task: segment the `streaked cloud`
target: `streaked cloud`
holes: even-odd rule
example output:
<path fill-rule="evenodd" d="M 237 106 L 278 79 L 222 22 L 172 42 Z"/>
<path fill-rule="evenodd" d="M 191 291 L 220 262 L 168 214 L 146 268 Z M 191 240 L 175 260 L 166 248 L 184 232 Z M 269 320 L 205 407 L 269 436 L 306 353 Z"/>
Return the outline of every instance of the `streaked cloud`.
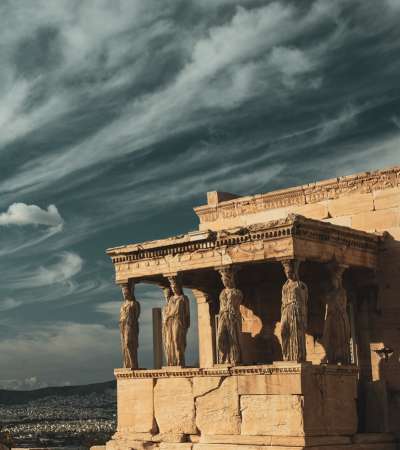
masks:
<path fill-rule="evenodd" d="M 161 9 L 158 0 L 64 0 L 14 1 L 0 2 L 0 267 L 0 352 L 6 356 L 7 373 L 0 376 L 15 387 L 111 379 L 113 367 L 120 365 L 118 319 L 121 292 L 114 284 L 112 263 L 103 251 L 109 246 L 158 238 L 198 227 L 192 207 L 204 203 L 206 190 L 225 190 L 245 195 L 399 163 L 399 132 L 400 10 L 397 0 L 347 2 L 343 0 L 316 0 L 305 2 L 290 0 L 165 0 Z M 163 306 L 163 297 L 157 287 L 137 285 L 137 297 L 142 306 L 140 344 L 142 366 L 151 365 L 151 308 Z M 190 331 L 188 360 L 196 363 L 196 305 L 192 302 L 193 325 Z M 23 375 L 17 364 L 26 360 Z M 40 365 L 52 367 L 49 374 Z"/>
<path fill-rule="evenodd" d="M 71 252 L 63 252 L 56 263 L 46 266 L 41 266 L 34 270 L 33 273 L 26 272 L 19 275 L 18 279 L 11 279 L 8 284 L 21 288 L 36 288 L 58 284 L 64 284 L 69 283 L 71 279 L 81 271 L 83 266 L 83 260 L 78 254 Z"/>
<path fill-rule="evenodd" d="M 22 303 L 21 301 L 13 299 L 13 298 L 10 297 L 3 300 L 0 300 L 0 311 L 5 311 L 14 309 L 20 306 Z"/>

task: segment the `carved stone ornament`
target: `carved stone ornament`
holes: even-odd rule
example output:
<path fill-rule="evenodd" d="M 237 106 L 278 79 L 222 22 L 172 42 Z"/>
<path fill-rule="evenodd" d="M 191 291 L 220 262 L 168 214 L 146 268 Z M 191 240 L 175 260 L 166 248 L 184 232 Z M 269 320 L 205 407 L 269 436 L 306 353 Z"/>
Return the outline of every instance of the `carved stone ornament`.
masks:
<path fill-rule="evenodd" d="M 350 325 L 347 310 L 347 295 L 342 283 L 343 273 L 346 268 L 333 262 L 329 267 L 331 278 L 332 288 L 325 294 L 326 308 L 326 313 L 323 336 L 326 353 L 326 359 L 329 364 L 350 364 L 351 360 L 350 353 Z"/>
<path fill-rule="evenodd" d="M 185 366 L 185 361 L 186 338 L 188 329 L 190 325 L 190 309 L 188 297 L 184 295 L 180 285 L 177 276 L 168 277 L 170 287 L 163 288 L 166 303 L 163 309 L 163 340 L 166 363 L 169 366 Z"/>
<path fill-rule="evenodd" d="M 282 289 L 281 324 L 282 351 L 284 361 L 306 362 L 306 350 L 305 333 L 307 325 L 307 317 L 308 289 L 305 283 L 300 281 L 298 273 L 299 261 L 294 260 L 282 261 L 287 279 Z"/>
<path fill-rule="evenodd" d="M 134 283 L 131 282 L 126 284 L 122 285 L 122 290 L 124 301 L 120 309 L 120 320 L 119 320 L 121 340 L 121 344 L 123 359 L 123 367 L 135 369 L 138 368 L 138 359 L 137 355 L 138 345 L 139 325 L 138 321 L 140 313 L 140 304 L 136 300 L 134 296 Z"/>
<path fill-rule="evenodd" d="M 225 363 L 234 365 L 238 365 L 241 361 L 240 343 L 239 339 L 241 327 L 241 322 L 240 305 L 243 300 L 243 293 L 235 286 L 234 274 L 231 268 L 224 268 L 219 271 L 224 287 L 219 296 L 220 306 L 217 333 L 218 359 L 218 363 Z"/>

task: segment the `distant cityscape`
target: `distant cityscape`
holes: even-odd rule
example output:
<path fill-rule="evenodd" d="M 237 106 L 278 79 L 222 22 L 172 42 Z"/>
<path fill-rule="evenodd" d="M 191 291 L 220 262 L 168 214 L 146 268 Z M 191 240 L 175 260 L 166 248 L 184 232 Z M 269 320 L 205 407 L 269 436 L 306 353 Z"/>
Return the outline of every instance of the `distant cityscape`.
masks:
<path fill-rule="evenodd" d="M 12 403 L 12 393 L 8 392 L 7 402 L 0 397 L 0 430 L 3 442 L 13 447 L 87 447 L 104 444 L 116 430 L 116 389 L 112 383 L 105 383 L 101 385 L 94 385 L 64 388 L 56 388 L 57 392 L 52 395 L 45 395 L 49 392 L 44 388 L 42 396 L 32 391 L 34 395 L 27 393 L 26 400 L 16 392 L 15 403 Z M 32 396 L 39 397 L 31 399 Z"/>

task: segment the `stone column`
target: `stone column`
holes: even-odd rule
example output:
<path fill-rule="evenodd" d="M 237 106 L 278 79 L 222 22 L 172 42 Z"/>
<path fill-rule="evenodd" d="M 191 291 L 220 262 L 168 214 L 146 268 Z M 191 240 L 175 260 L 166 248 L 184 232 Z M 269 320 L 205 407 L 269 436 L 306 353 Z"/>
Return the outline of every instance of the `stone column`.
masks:
<path fill-rule="evenodd" d="M 188 297 L 184 295 L 178 274 L 169 274 L 167 278 L 169 283 L 168 287 L 163 288 L 166 303 L 163 309 L 162 318 L 163 330 L 162 335 L 166 364 L 168 366 L 185 366 L 185 356 L 187 331 L 190 325 L 190 307 Z"/>
<path fill-rule="evenodd" d="M 120 321 L 119 319 L 121 342 L 121 346 L 123 358 L 123 367 L 127 368 L 138 369 L 138 358 L 137 354 L 138 346 L 139 324 L 138 321 L 140 313 L 140 305 L 135 298 L 134 293 L 134 280 L 129 280 L 129 282 L 121 285 L 124 301 L 120 309 Z"/>
<path fill-rule="evenodd" d="M 346 266 L 340 265 L 335 262 L 328 265 L 331 281 L 331 285 L 330 289 L 326 295 L 326 313 L 324 329 L 323 340 L 326 350 L 326 359 L 329 364 L 351 364 L 350 345 L 350 338 L 351 334 L 350 325 L 347 309 L 347 294 L 343 284 L 343 276 Z"/>
<path fill-rule="evenodd" d="M 240 364 L 241 360 L 240 338 L 241 328 L 241 319 L 240 306 L 243 300 L 243 294 L 236 286 L 232 267 L 224 267 L 218 269 L 224 287 L 219 296 L 220 304 L 217 334 L 217 341 L 218 363 L 236 365 Z"/>
<path fill-rule="evenodd" d="M 306 361 L 306 341 L 305 337 L 307 325 L 307 319 L 308 289 L 305 283 L 300 281 L 298 272 L 300 261 L 292 259 L 282 261 L 283 266 L 287 280 L 282 288 L 281 325 L 282 353 L 284 361 L 293 361 L 302 362 Z"/>
<path fill-rule="evenodd" d="M 195 297 L 197 302 L 198 316 L 198 330 L 199 352 L 199 367 L 202 368 L 212 367 L 216 360 L 215 355 L 215 329 L 214 318 L 212 312 L 212 301 L 210 294 L 198 289 L 192 289 L 193 294 Z"/>

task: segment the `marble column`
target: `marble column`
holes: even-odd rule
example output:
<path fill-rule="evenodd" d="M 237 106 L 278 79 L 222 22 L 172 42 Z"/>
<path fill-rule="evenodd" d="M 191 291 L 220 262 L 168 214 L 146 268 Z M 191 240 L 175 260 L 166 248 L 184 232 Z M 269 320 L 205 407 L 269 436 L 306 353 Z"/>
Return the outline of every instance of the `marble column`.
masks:
<path fill-rule="evenodd" d="M 343 284 L 343 276 L 346 266 L 340 265 L 334 262 L 328 265 L 331 282 L 331 286 L 325 297 L 326 303 L 326 313 L 323 337 L 326 353 L 326 359 L 329 364 L 351 364 L 350 345 L 350 338 L 351 332 L 349 319 L 347 311 L 347 294 Z"/>
<path fill-rule="evenodd" d="M 305 283 L 299 280 L 299 260 L 285 260 L 281 262 L 283 266 L 287 280 L 282 288 L 281 323 L 281 333 L 283 360 L 290 361 L 302 362 L 306 361 L 306 339 L 305 335 L 307 326 L 307 321 L 308 289 Z"/>
<path fill-rule="evenodd" d="M 162 317 L 163 329 L 162 333 L 166 365 L 171 366 L 185 366 L 185 356 L 187 331 L 190 325 L 190 307 L 188 297 L 183 293 L 181 284 L 177 275 L 169 275 L 168 280 L 169 285 L 163 289 L 166 302 L 163 308 Z"/>
<path fill-rule="evenodd" d="M 199 361 L 199 367 L 203 368 L 212 367 L 216 361 L 215 348 L 215 323 L 214 316 L 212 313 L 212 299 L 210 294 L 200 289 L 192 289 L 193 294 L 197 302 L 198 322 Z"/>
<path fill-rule="evenodd" d="M 138 348 L 139 326 L 140 306 L 139 302 L 135 299 L 134 292 L 134 287 L 135 285 L 133 280 L 129 280 L 129 282 L 121 285 L 124 301 L 121 306 L 120 311 L 120 320 L 119 320 L 121 340 L 121 346 L 123 358 L 123 367 L 135 369 L 138 368 L 138 358 L 137 354 Z"/>
<path fill-rule="evenodd" d="M 224 287 L 219 296 L 220 304 L 217 333 L 218 363 L 237 365 L 241 363 L 240 335 L 241 329 L 241 320 L 240 305 L 243 300 L 243 294 L 236 286 L 233 269 L 230 266 L 218 269 Z"/>

